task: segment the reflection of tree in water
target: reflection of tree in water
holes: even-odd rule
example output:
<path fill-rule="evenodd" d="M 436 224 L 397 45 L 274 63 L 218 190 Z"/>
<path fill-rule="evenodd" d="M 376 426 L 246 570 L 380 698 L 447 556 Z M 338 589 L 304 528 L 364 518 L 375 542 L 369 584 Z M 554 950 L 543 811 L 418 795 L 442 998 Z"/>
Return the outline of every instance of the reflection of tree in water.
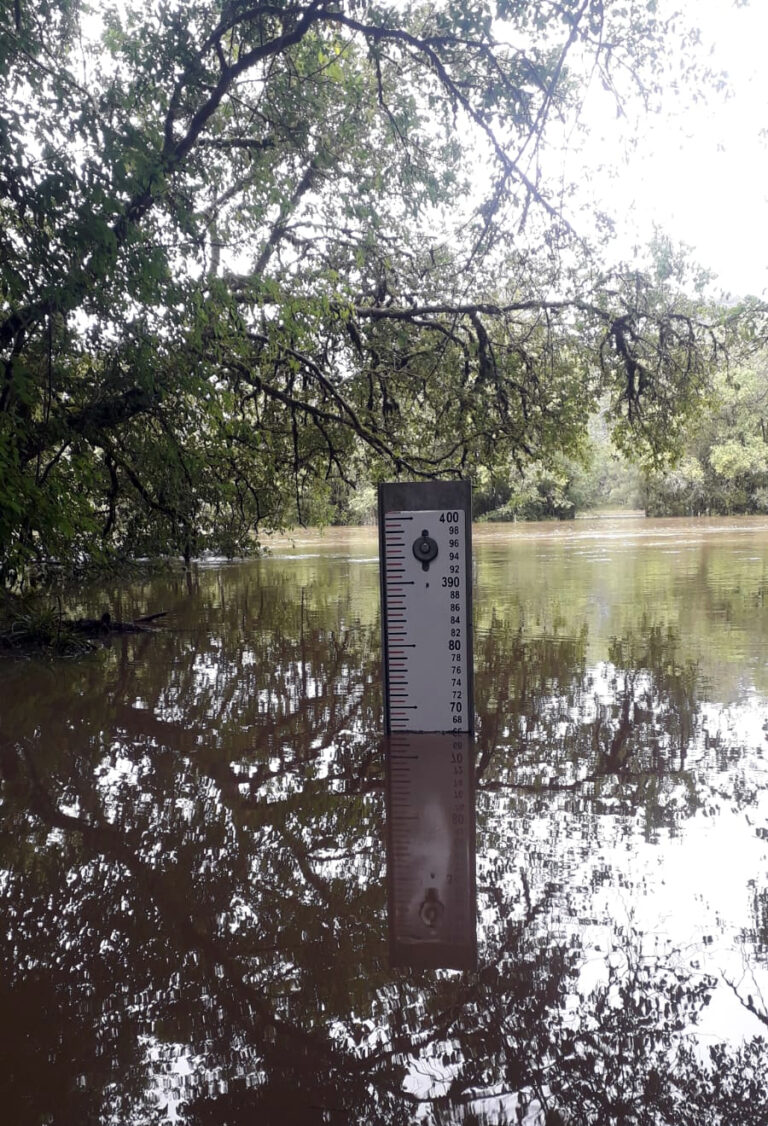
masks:
<path fill-rule="evenodd" d="M 751 936 L 761 957 L 768 960 L 768 888 L 753 889 L 752 903 L 755 922 L 754 934 Z"/>
<path fill-rule="evenodd" d="M 412 1122 L 427 1114 L 435 1124 L 516 1121 L 511 1092 L 537 1101 L 551 1123 L 762 1123 L 768 1119 L 765 1085 L 755 1084 L 749 1110 L 739 1102 L 754 1066 L 768 1064 L 762 1041 L 703 1062 L 680 1039 L 707 1000 L 712 982 L 676 971 L 614 928 L 606 981 L 576 1005 L 582 935 L 599 869 L 572 881 L 568 858 L 584 861 L 598 818 L 621 827 L 628 813 L 644 809 L 647 824 L 670 825 L 702 802 L 702 777 L 690 763 L 700 732 L 695 670 L 676 659 L 674 636 L 654 630 L 615 642 L 598 688 L 585 664 L 586 637 L 526 639 L 502 626 L 485 636 L 478 661 L 480 848 L 489 857 L 481 885 L 481 969 L 477 975 L 390 972 L 386 966 L 378 635 L 343 606 L 324 606 L 309 589 L 304 600 L 231 598 L 222 628 L 154 638 L 151 662 L 143 639 L 129 640 L 109 653 L 108 671 L 89 663 L 45 679 L 52 709 L 44 721 L 20 692 L 3 715 L 2 937 L 0 944 L 4 1040 L 0 1098 L 15 1123 L 165 1120 L 151 1093 L 165 1084 L 181 1101 L 178 1120 L 197 1126 L 226 1122 Z M 525 837 L 535 819 L 572 838 L 559 848 Z"/>
<path fill-rule="evenodd" d="M 568 808 L 572 813 L 593 815 L 643 812 L 648 835 L 662 827 L 673 829 L 704 802 L 711 757 L 724 736 L 705 731 L 701 721 L 696 663 L 679 658 L 679 639 L 673 630 L 643 623 L 636 633 L 612 640 L 607 661 L 588 668 L 586 660 L 587 635 L 530 637 L 505 622 L 496 622 L 482 638 L 476 678 L 479 698 L 480 788 L 514 794 L 517 807 L 532 811 L 549 807 L 554 795 L 570 795 Z M 704 746 L 710 757 L 698 762 Z"/>

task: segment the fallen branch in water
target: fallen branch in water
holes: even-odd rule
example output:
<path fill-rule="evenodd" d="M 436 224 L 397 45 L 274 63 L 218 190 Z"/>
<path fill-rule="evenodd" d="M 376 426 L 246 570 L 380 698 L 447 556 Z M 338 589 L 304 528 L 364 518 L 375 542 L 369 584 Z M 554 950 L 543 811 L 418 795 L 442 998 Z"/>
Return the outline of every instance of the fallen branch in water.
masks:
<path fill-rule="evenodd" d="M 113 620 L 109 612 L 105 611 L 99 619 L 84 618 L 62 623 L 66 626 L 78 633 L 93 636 L 100 636 L 112 633 L 130 633 L 153 632 L 149 624 L 165 616 L 168 612 L 164 611 L 142 616 L 134 619 L 130 622 L 122 622 Z"/>
<path fill-rule="evenodd" d="M 129 622 L 114 621 L 108 611 L 97 619 L 84 618 L 73 620 L 63 617 L 61 610 L 42 604 L 39 600 L 5 595 L 0 606 L 0 653 L 4 652 L 10 656 L 26 656 L 35 653 L 63 656 L 80 656 L 95 649 L 94 641 L 120 633 L 154 633 L 153 624 L 166 616 L 166 611 L 140 616 Z"/>

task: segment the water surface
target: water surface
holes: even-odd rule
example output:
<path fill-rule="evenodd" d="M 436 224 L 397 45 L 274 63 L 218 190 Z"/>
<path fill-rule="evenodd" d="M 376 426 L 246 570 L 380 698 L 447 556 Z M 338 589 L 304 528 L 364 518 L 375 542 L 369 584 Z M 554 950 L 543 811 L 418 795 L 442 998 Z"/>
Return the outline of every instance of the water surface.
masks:
<path fill-rule="evenodd" d="M 72 612 L 126 619 L 166 609 L 169 623 L 157 633 L 113 638 L 110 647 L 79 662 L 0 662 L 0 918 L 0 1103 L 13 1123 L 544 1123 L 647 1123 L 768 1121 L 768 972 L 768 674 L 768 520 L 609 520 L 475 528 L 475 771 L 478 971 L 391 968 L 388 960 L 385 771 L 383 752 L 376 530 L 338 530 L 275 541 L 270 557 L 87 592 Z"/>

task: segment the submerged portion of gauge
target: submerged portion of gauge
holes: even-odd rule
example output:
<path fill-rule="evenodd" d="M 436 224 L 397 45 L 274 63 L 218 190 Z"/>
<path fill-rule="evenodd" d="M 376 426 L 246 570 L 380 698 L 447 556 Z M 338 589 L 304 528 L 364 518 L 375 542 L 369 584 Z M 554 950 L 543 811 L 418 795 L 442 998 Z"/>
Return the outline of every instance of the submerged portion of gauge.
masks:
<path fill-rule="evenodd" d="M 401 733 L 391 735 L 386 742 L 387 790 L 390 964 L 395 967 L 474 969 L 476 964 L 475 826 L 471 737 L 463 733 L 445 734 Z"/>

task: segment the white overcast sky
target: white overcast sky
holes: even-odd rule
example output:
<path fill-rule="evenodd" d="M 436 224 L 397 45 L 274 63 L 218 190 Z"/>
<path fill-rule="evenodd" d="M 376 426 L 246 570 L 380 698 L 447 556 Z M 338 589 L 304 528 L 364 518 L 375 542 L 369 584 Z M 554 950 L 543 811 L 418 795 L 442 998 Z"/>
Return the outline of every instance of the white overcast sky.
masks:
<path fill-rule="evenodd" d="M 711 90 L 706 101 L 694 106 L 668 95 L 663 113 L 638 121 L 617 122 L 605 96 L 597 88 L 581 119 L 589 129 L 589 139 L 580 155 L 573 149 L 560 172 L 565 183 L 570 179 L 588 185 L 588 193 L 598 199 L 616 222 L 616 256 L 631 258 L 635 247 L 647 244 L 655 224 L 676 241 L 690 246 L 697 262 L 717 274 L 715 287 L 735 296 L 768 295 L 768 0 L 752 0 L 739 6 L 739 0 L 658 0 L 660 12 L 680 11 L 685 23 L 701 30 L 701 61 L 728 75 L 728 92 Z M 637 147 L 624 156 L 624 142 L 637 124 Z M 671 67 L 676 66 L 680 43 L 672 39 L 669 46 Z"/>
<path fill-rule="evenodd" d="M 768 287 L 768 137 L 760 137 L 763 130 L 768 131 L 768 2 L 755 0 L 745 7 L 735 7 L 733 0 L 677 0 L 673 7 L 682 12 L 690 25 L 701 28 L 702 58 L 728 75 L 729 93 L 709 92 L 706 104 L 687 105 L 669 98 L 664 112 L 640 122 L 638 149 L 618 163 L 615 177 L 595 171 L 597 160 L 591 164 L 592 191 L 605 199 L 607 209 L 616 220 L 620 247 L 645 242 L 655 223 L 678 242 L 690 245 L 698 262 L 716 273 L 718 287 L 736 296 L 761 295 Z M 588 151 L 605 156 L 615 150 L 617 125 L 611 117 L 595 115 Z M 670 41 L 671 60 L 679 44 Z M 661 7 L 672 7 L 673 0 L 665 0 Z"/>

